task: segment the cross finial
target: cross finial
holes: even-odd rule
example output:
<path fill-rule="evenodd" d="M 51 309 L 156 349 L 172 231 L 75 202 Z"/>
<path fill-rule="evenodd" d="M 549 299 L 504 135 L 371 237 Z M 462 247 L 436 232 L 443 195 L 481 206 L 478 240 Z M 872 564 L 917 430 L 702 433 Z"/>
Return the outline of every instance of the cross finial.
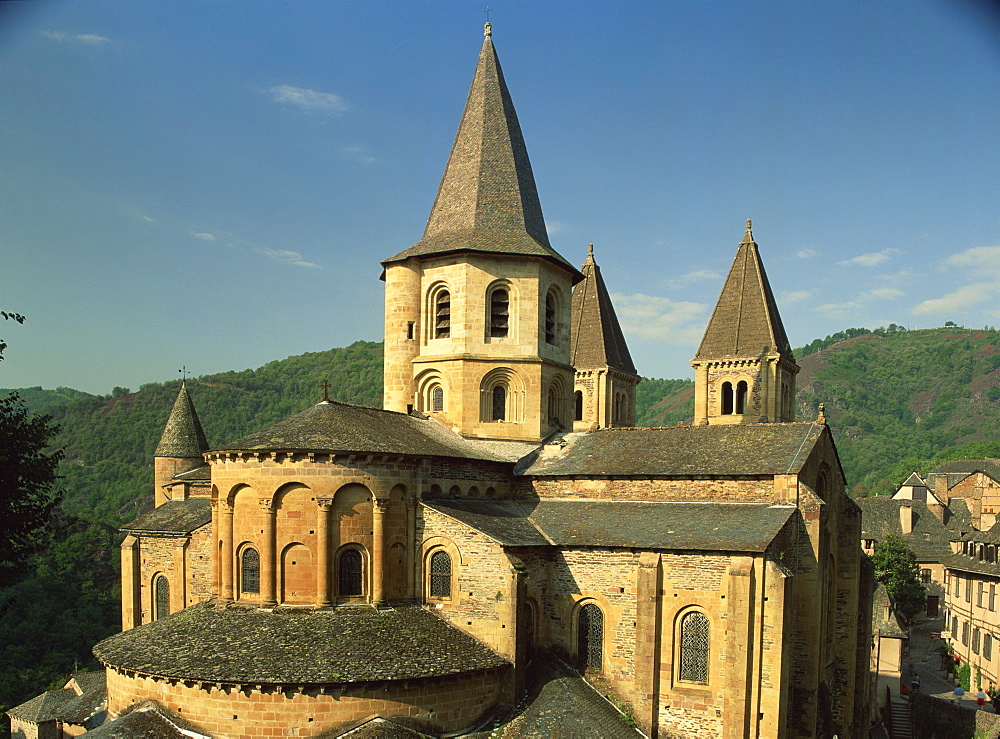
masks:
<path fill-rule="evenodd" d="M 324 392 L 323 402 L 331 402 L 328 395 L 328 391 L 331 386 L 327 380 L 319 386 L 323 388 Z"/>
<path fill-rule="evenodd" d="M 489 23 L 490 19 L 490 14 L 493 10 L 487 5 L 484 11 L 482 11 L 486 14 L 487 23 Z"/>
<path fill-rule="evenodd" d="M 181 369 L 177 371 L 182 374 L 182 384 L 186 384 L 186 375 L 187 373 L 186 369 L 186 365 L 183 365 Z"/>

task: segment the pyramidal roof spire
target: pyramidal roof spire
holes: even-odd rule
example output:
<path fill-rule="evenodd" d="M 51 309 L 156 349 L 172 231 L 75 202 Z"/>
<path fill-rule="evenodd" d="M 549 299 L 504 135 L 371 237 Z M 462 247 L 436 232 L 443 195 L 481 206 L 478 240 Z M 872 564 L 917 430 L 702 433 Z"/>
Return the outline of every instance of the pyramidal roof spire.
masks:
<path fill-rule="evenodd" d="M 581 270 L 585 279 L 574 287 L 572 302 L 572 337 L 571 364 L 576 370 L 608 367 L 632 374 L 637 374 L 599 266 L 595 263 L 593 244 L 589 244 L 586 260 Z"/>
<path fill-rule="evenodd" d="M 752 224 L 750 218 L 746 222 L 746 230 L 695 359 L 713 359 L 732 356 L 757 357 L 764 353 L 780 353 L 794 361 L 786 334 L 752 232 Z"/>
<path fill-rule="evenodd" d="M 209 447 L 203 430 L 186 386 L 186 381 L 183 380 L 163 433 L 154 453 L 154 457 L 191 458 L 201 457 Z"/>
<path fill-rule="evenodd" d="M 401 261 L 407 258 L 465 251 L 501 253 L 544 257 L 576 273 L 575 268 L 553 249 L 550 245 L 530 163 L 518 120 L 492 41 L 492 25 L 486 22 L 484 38 L 470 92 L 444 174 L 421 241 L 387 260 L 383 264 Z"/>

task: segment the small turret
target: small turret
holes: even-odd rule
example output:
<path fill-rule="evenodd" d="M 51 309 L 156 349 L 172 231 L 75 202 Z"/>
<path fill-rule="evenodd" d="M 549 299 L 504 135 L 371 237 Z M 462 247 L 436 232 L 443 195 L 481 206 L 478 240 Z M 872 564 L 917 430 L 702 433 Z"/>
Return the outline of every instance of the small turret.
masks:
<path fill-rule="evenodd" d="M 636 387 L 640 380 L 635 368 L 600 269 L 594 259 L 593 244 L 589 244 L 587 258 L 581 269 L 585 279 L 574 287 L 572 305 L 572 334 L 571 363 L 575 369 L 574 414 L 574 429 L 579 430 L 634 425 Z"/>
<path fill-rule="evenodd" d="M 177 475 L 193 470 L 204 465 L 203 453 L 208 450 L 209 446 L 184 380 L 183 380 L 162 435 L 154 453 L 154 499 L 156 507 L 171 499 L 163 487 L 169 485 Z"/>
<path fill-rule="evenodd" d="M 745 233 L 696 356 L 691 363 L 695 370 L 695 423 L 699 425 L 794 421 L 795 376 L 799 370 L 791 350 L 751 229 L 751 222 L 748 218 Z"/>

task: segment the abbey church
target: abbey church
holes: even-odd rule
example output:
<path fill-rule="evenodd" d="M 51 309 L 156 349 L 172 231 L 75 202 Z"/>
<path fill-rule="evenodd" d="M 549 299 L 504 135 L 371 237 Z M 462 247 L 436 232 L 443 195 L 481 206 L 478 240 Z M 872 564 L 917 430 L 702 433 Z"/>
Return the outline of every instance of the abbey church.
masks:
<path fill-rule="evenodd" d="M 861 560 L 859 510 L 845 493 L 845 479 L 825 418 L 795 421 L 795 363 L 749 222 L 693 363 L 696 414 L 691 426 L 635 429 L 636 372 L 592 247 L 579 268 L 551 248 L 522 134 L 488 27 L 459 129 L 422 239 L 382 261 L 385 296 L 384 410 L 324 401 L 267 428 L 215 447 L 206 442 L 189 388 L 182 386 L 155 454 L 155 508 L 126 527 L 122 550 L 122 631 L 93 650 L 106 669 L 108 727 L 153 706 L 183 723 L 188 736 L 234 737 L 333 736 L 378 716 L 437 736 L 471 730 L 520 700 L 539 659 L 563 660 L 629 712 L 646 735 L 664 737 L 863 737 L 868 730 L 871 577 Z"/>

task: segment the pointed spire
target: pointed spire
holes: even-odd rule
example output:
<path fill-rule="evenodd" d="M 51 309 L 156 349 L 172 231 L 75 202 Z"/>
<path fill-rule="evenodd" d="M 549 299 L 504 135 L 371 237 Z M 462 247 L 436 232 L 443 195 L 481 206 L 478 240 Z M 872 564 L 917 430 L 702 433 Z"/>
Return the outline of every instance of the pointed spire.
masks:
<path fill-rule="evenodd" d="M 731 356 L 756 357 L 764 353 L 777 352 L 794 361 L 789 344 L 751 229 L 751 222 L 748 218 L 744 235 L 695 359 L 714 359 Z"/>
<path fill-rule="evenodd" d="M 572 310 L 572 340 L 571 363 L 576 370 L 608 367 L 635 375 L 636 371 L 600 269 L 594 259 L 593 244 L 589 244 L 587 260 L 581 270 L 585 279 L 576 285 L 573 291 Z"/>
<path fill-rule="evenodd" d="M 383 265 L 416 256 L 468 251 L 540 256 L 576 272 L 550 245 L 530 163 L 515 110 L 493 45 L 491 24 L 487 23 L 482 48 L 462 119 L 422 240 L 415 245 L 386 260 Z"/>
<path fill-rule="evenodd" d="M 209 447 L 203 430 L 186 386 L 186 380 L 182 383 L 159 443 L 154 453 L 154 457 L 186 458 L 199 458 Z"/>

